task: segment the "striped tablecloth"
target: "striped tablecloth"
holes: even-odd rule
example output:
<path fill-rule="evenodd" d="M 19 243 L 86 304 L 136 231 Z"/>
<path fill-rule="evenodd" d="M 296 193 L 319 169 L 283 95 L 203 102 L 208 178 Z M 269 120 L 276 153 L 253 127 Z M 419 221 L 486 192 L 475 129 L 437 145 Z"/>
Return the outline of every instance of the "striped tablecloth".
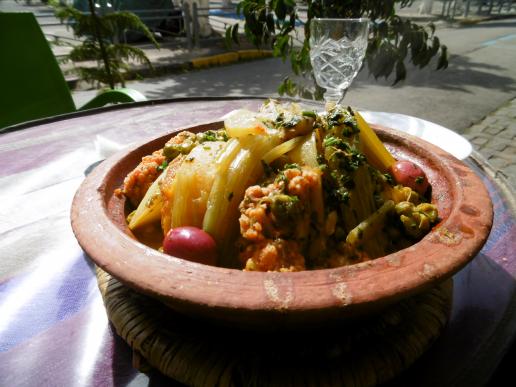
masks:
<path fill-rule="evenodd" d="M 84 171 L 92 164 L 102 159 L 112 146 L 120 146 L 152 137 L 172 128 L 216 120 L 232 109 L 243 107 L 255 110 L 263 101 L 256 99 L 200 99 L 155 102 L 102 109 L 34 123 L 0 135 L 0 386 L 76 386 L 171 385 L 161 375 L 143 375 L 131 367 L 131 351 L 116 335 L 109 325 L 97 286 L 93 265 L 84 254 L 75 239 L 70 226 L 69 214 L 73 195 L 84 178 Z M 475 152 L 466 161 L 483 179 L 491 194 L 495 209 L 494 227 L 487 243 L 478 256 L 454 278 L 455 284 L 452 317 L 441 339 L 399 380 L 408 385 L 481 385 L 489 379 L 516 333 L 516 222 L 512 194 Z"/>

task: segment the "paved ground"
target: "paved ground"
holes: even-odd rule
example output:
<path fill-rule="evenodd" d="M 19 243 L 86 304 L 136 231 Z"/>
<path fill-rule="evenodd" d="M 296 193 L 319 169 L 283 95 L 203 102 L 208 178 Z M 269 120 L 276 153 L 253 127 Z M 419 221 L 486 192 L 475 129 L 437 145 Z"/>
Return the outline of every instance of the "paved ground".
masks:
<path fill-rule="evenodd" d="M 516 187 L 516 98 L 511 101 L 490 114 L 481 121 L 468 128 L 464 135 L 473 145 L 476 150 L 486 158 L 489 162 L 499 173 L 504 178 L 508 181 L 514 191 Z"/>

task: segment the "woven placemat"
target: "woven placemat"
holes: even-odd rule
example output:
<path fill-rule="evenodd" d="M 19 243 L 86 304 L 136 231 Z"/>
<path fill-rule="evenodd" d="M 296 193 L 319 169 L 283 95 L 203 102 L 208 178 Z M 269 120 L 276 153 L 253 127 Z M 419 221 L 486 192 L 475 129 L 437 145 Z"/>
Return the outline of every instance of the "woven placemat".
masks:
<path fill-rule="evenodd" d="M 344 324 L 340 327 L 287 333 L 260 333 L 213 326 L 205 322 L 195 321 L 171 310 L 158 301 L 133 291 L 97 267 L 97 278 L 109 318 L 118 333 L 133 349 L 133 363 L 144 372 L 149 365 L 177 381 L 192 386 L 297 386 L 301 385 L 370 386 L 388 381 L 408 367 L 425 352 L 440 334 L 448 319 L 451 308 L 452 284 L 450 280 L 426 292 L 396 304 L 380 314 L 353 324 Z"/>

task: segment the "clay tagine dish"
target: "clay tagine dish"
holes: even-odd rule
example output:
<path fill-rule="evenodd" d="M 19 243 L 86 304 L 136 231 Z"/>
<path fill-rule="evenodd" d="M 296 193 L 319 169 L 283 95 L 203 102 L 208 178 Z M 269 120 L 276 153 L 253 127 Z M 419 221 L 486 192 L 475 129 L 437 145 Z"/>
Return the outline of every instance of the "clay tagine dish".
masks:
<path fill-rule="evenodd" d="M 125 199 L 113 193 L 121 186 L 126 175 L 140 162 L 141 158 L 162 147 L 177 130 L 137 145 L 104 161 L 84 180 L 73 201 L 71 216 L 73 230 L 81 246 L 94 263 L 130 288 L 157 299 L 180 313 L 236 326 L 288 326 L 350 319 L 370 314 L 407 297 L 429 289 L 451 277 L 475 257 L 487 239 L 492 223 L 492 203 L 484 185 L 471 169 L 448 153 L 418 138 L 382 127 L 372 126 L 378 135 L 395 158 L 413 161 L 422 167 L 432 187 L 431 202 L 437 206 L 440 220 L 425 237 L 414 245 L 386 256 L 358 264 L 331 269 L 311 270 L 295 272 L 250 272 L 195 263 L 164 254 L 137 241 L 127 226 L 126 217 L 128 212 Z M 184 129 L 196 132 L 222 128 L 220 121 Z"/>

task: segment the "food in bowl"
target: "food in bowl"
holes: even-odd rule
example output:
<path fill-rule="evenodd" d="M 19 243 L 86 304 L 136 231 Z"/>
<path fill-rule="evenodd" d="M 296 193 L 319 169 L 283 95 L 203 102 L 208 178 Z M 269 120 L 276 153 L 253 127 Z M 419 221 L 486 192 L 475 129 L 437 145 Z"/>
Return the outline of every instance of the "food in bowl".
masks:
<path fill-rule="evenodd" d="M 126 196 L 130 205 L 134 207 L 127 218 L 128 225 L 141 242 L 181 258 L 226 267 L 238 267 L 248 271 L 296 271 L 339 267 L 375 259 L 414 244 L 425 235 L 438 220 L 438 209 L 430 202 L 431 188 L 423 170 L 410 161 L 394 159 L 357 111 L 337 105 L 321 114 L 311 111 L 303 111 L 298 104 L 282 104 L 269 99 L 257 113 L 242 109 L 229 113 L 225 118 L 223 128 L 196 134 L 184 130 L 171 138 L 162 148 L 143 158 L 140 164 L 128 174 L 118 194 Z"/>

